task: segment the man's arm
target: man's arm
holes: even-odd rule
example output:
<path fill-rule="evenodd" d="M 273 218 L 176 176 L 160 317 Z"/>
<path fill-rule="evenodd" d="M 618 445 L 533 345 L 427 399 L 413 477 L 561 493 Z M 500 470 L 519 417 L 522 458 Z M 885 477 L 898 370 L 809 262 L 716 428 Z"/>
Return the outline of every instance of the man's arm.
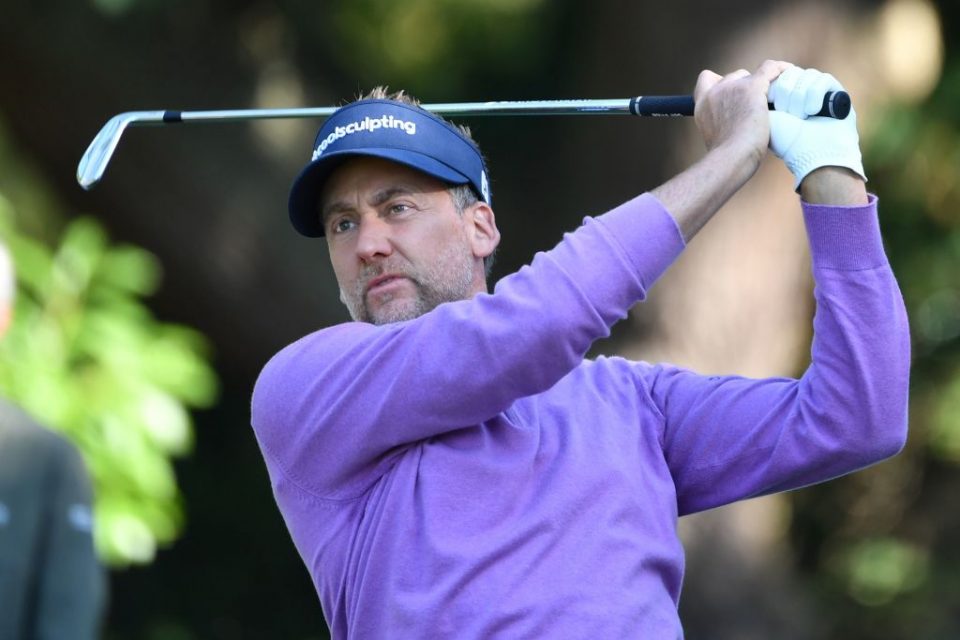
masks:
<path fill-rule="evenodd" d="M 703 510 L 748 497 L 805 486 L 845 474 L 892 455 L 901 449 L 906 439 L 910 357 L 909 331 L 903 300 L 883 251 L 874 201 L 864 206 L 803 205 L 812 254 L 816 304 L 811 363 L 801 379 L 774 378 L 758 380 L 732 376 L 702 376 L 674 367 L 656 367 L 647 378 L 651 397 L 663 414 L 664 452 L 675 483 L 680 514 Z"/>
<path fill-rule="evenodd" d="M 840 88 L 832 76 L 791 68 L 778 78 L 770 93 L 778 107 L 789 113 L 772 113 L 771 147 L 794 174 L 801 196 L 812 258 L 817 306 L 810 366 L 799 380 L 779 379 L 754 380 L 732 376 L 702 376 L 672 367 L 657 367 L 648 378 L 650 394 L 664 416 L 664 451 L 675 482 L 680 514 L 702 510 L 747 497 L 804 486 L 847 473 L 897 453 L 906 441 L 910 343 L 905 306 L 884 252 L 876 212 L 876 200 L 866 194 L 854 113 L 847 122 L 807 117 L 822 97 L 816 92 Z"/>
<path fill-rule="evenodd" d="M 654 192 L 637 198 L 595 219 L 589 219 L 555 248 L 536 257 L 531 265 L 501 280 L 492 295 L 483 294 L 466 301 L 443 304 L 416 320 L 380 327 L 352 322 L 312 335 L 284 350 L 265 367 L 253 393 L 252 422 L 273 474 L 281 470 L 293 483 L 323 497 L 356 496 L 392 461 L 391 455 L 407 444 L 492 419 L 518 399 L 548 389 L 580 363 L 594 341 L 609 334 L 610 327 L 624 316 L 682 250 L 684 244 L 756 170 L 769 140 L 766 91 L 785 63 L 765 62 L 755 74 L 740 72 L 723 78 L 705 71 L 697 82 L 697 121 L 710 150 L 704 159 Z"/>
<path fill-rule="evenodd" d="M 801 184 L 801 195 L 804 202 L 811 204 L 846 206 L 861 206 L 868 203 L 868 197 L 863 179 L 850 170 L 842 167 L 826 166 L 815 170 L 805 178 Z"/>
<path fill-rule="evenodd" d="M 771 142 L 771 129 L 768 102 L 771 97 L 771 85 L 786 69 L 792 77 L 798 70 L 785 62 L 767 60 L 752 74 L 741 70 L 722 77 L 709 71 L 701 72 L 695 91 L 696 121 L 708 150 L 707 154 L 690 168 L 651 192 L 675 218 L 687 243 L 725 203 L 754 175 Z M 851 163 L 846 149 L 826 149 L 818 162 L 797 167 L 790 157 L 783 158 L 797 175 L 803 201 L 814 204 L 859 205 L 868 203 L 863 178 L 853 169 L 862 169 L 857 162 Z M 815 158 L 818 154 L 780 141 L 791 134 L 798 123 L 786 119 L 796 120 L 797 108 L 789 102 L 791 95 L 778 85 L 780 108 L 793 108 L 794 115 L 785 112 L 776 114 L 778 128 L 773 145 L 777 155 L 792 154 Z M 846 146 L 856 146 L 855 114 L 852 121 L 853 140 L 818 131 L 812 136 L 800 129 L 795 132 L 813 139 L 807 146 L 818 144 L 817 136 L 838 140 Z M 819 123 L 820 129 L 835 123 Z M 827 82 L 836 81 L 827 75 Z M 859 149 L 854 158 L 859 160 Z"/>

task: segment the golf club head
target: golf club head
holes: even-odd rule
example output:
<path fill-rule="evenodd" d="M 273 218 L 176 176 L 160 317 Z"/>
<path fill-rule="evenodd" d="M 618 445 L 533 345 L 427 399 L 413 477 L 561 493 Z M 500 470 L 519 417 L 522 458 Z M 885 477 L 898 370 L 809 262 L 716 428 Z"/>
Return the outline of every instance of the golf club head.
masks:
<path fill-rule="evenodd" d="M 113 117 L 102 127 L 83 154 L 77 169 L 77 179 L 82 188 L 89 190 L 100 181 L 124 131 L 130 124 L 151 123 L 163 123 L 164 111 L 139 111 L 122 113 Z"/>

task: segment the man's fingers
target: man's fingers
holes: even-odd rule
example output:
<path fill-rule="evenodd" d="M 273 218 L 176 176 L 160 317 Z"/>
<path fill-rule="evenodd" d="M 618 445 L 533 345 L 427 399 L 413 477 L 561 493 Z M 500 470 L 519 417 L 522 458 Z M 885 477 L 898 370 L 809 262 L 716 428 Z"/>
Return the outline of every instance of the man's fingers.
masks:
<path fill-rule="evenodd" d="M 795 68 L 794 65 L 782 60 L 764 60 L 763 65 L 762 63 L 752 75 L 761 83 L 764 92 L 768 97 L 768 102 L 770 95 L 770 84 L 779 77 L 784 71 Z"/>
<path fill-rule="evenodd" d="M 802 69 L 791 65 L 775 79 L 768 90 L 768 100 L 774 104 L 776 110 L 803 119 L 815 114 L 821 109 L 824 97 L 827 92 L 841 90 L 842 86 L 832 75 L 821 72 L 815 69 Z"/>
<path fill-rule="evenodd" d="M 714 86 L 720 82 L 723 78 L 719 75 L 709 70 L 704 70 L 699 74 L 694 93 L 694 99 L 695 103 L 700 102 L 702 97 Z"/>
<path fill-rule="evenodd" d="M 791 96 L 803 72 L 799 67 L 791 66 L 781 73 L 771 85 L 768 91 L 768 101 L 774 103 L 776 111 L 789 112 Z"/>
<path fill-rule="evenodd" d="M 837 80 L 831 75 L 826 73 L 822 73 L 817 77 L 808 90 L 805 99 L 804 110 L 806 115 L 813 115 L 819 112 L 823 103 L 823 98 L 828 92 L 840 90 L 841 86 Z"/>
<path fill-rule="evenodd" d="M 766 84 L 765 89 L 782 73 L 795 65 L 787 62 L 775 60 L 766 60 L 760 65 L 754 73 L 754 76 L 762 80 Z"/>
<path fill-rule="evenodd" d="M 705 70 L 700 73 L 694 93 L 694 99 L 697 103 L 709 90 L 722 81 L 733 81 L 750 77 L 758 78 L 763 84 L 765 92 L 771 83 L 786 69 L 793 67 L 791 63 L 773 60 L 766 60 L 753 74 L 742 68 L 722 76 L 710 70 Z"/>
<path fill-rule="evenodd" d="M 795 83 L 790 92 L 787 102 L 787 112 L 796 117 L 805 118 L 807 114 L 805 110 L 805 106 L 807 95 L 811 93 L 811 89 L 821 75 L 819 71 L 815 69 L 804 69 L 799 75 Z"/>
<path fill-rule="evenodd" d="M 723 80 L 735 80 L 741 78 L 746 77 L 750 75 L 749 71 L 741 68 L 736 71 L 726 74 L 723 78 Z"/>

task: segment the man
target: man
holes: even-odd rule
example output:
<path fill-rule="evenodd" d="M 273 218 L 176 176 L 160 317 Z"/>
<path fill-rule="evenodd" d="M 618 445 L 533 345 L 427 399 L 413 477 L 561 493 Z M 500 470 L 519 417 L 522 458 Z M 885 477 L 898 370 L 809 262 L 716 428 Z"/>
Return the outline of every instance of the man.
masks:
<path fill-rule="evenodd" d="M 92 535 L 91 487 L 82 459 L 74 447 L 61 436 L 41 427 L 19 410 L 0 400 L 0 640 L 84 640 L 98 637 L 105 592 L 104 574 L 95 554 Z M 12 262 L 0 243 L 0 337 L 6 331 L 11 320 L 14 285 Z"/>
<path fill-rule="evenodd" d="M 701 73 L 695 91 L 696 121 L 708 148 L 702 159 L 664 185 L 584 224 L 487 294 L 483 266 L 499 242 L 483 158 L 465 133 L 410 105 L 391 100 L 364 100 L 342 107 L 320 130 L 313 159 L 292 187 L 290 207 L 293 225 L 307 236 L 325 235 L 341 295 L 355 321 L 319 331 L 282 350 L 264 367 L 253 394 L 252 420 L 280 509 L 313 580 L 334 638 L 673 638 L 683 635 L 677 611 L 684 554 L 676 534 L 678 516 L 835 477 L 897 453 L 905 440 L 909 344 L 904 306 L 882 248 L 874 199 L 865 190 L 854 115 L 844 121 L 812 117 L 826 92 L 842 88 L 830 75 L 769 60 L 753 72 Z M 812 364 L 800 380 L 702 376 L 675 367 L 611 358 L 583 360 L 590 346 L 639 300 L 702 226 L 755 172 L 769 145 L 793 172 L 802 198 L 817 285 Z M 768 97 L 780 111 L 768 113 Z"/>

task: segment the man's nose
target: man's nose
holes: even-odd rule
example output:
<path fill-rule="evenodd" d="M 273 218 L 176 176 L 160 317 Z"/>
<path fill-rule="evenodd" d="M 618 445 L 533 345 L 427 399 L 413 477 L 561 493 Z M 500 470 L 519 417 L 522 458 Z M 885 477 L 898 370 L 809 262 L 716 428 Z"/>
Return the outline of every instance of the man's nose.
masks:
<path fill-rule="evenodd" d="M 375 215 L 362 218 L 359 224 L 357 244 L 357 253 L 361 260 L 367 262 L 392 254 L 391 231 L 389 223 Z"/>

